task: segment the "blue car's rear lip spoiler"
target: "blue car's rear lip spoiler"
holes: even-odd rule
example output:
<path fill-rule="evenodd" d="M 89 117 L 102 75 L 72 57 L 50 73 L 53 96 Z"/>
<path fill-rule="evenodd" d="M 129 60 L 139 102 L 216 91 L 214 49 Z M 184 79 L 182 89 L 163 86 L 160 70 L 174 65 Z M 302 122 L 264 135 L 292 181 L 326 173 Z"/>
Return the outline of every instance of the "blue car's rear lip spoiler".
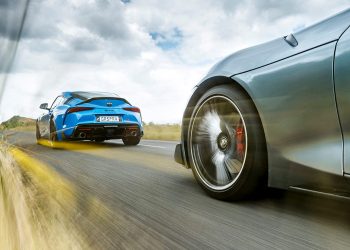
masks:
<path fill-rule="evenodd" d="M 83 101 L 77 104 L 78 105 L 85 104 L 83 103 L 88 103 L 95 100 L 101 100 L 105 99 L 114 100 L 120 100 L 130 105 L 131 105 L 126 99 L 118 97 L 93 97 L 95 98 L 91 98 Z"/>

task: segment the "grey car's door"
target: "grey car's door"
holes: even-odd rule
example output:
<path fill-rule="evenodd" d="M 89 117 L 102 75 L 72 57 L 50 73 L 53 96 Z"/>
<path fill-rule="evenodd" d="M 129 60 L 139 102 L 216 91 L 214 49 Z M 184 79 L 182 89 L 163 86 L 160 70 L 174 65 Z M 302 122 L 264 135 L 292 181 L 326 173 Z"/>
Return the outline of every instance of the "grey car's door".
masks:
<path fill-rule="evenodd" d="M 336 97 L 338 105 L 339 116 L 342 128 L 344 140 L 344 172 L 350 174 L 350 28 L 342 35 L 337 44 L 335 55 L 334 72 L 335 87 L 336 93 Z"/>

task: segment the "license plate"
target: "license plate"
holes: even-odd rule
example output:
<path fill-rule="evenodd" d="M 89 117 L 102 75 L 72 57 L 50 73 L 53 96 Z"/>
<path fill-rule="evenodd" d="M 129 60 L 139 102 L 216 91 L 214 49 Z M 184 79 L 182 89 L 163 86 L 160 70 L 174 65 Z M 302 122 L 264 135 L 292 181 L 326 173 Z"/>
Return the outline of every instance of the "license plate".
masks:
<path fill-rule="evenodd" d="M 98 117 L 97 118 L 97 122 L 119 122 L 121 121 L 121 117 L 119 116 L 100 116 Z"/>

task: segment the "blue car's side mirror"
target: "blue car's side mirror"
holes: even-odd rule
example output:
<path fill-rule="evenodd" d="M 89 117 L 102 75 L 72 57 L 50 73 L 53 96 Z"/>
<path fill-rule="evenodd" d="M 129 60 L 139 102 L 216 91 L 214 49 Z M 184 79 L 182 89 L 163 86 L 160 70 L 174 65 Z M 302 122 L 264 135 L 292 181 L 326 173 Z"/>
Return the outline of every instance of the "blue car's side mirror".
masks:
<path fill-rule="evenodd" d="M 40 105 L 40 109 L 48 110 L 48 103 L 43 103 Z"/>

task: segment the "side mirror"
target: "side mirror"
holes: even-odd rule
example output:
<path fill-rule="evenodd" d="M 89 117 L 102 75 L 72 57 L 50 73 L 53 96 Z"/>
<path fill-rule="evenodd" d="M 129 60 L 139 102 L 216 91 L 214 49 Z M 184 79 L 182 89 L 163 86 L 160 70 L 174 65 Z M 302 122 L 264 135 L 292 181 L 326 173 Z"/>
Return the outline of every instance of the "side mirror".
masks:
<path fill-rule="evenodd" d="M 40 109 L 48 110 L 48 103 L 43 103 L 40 105 Z"/>

